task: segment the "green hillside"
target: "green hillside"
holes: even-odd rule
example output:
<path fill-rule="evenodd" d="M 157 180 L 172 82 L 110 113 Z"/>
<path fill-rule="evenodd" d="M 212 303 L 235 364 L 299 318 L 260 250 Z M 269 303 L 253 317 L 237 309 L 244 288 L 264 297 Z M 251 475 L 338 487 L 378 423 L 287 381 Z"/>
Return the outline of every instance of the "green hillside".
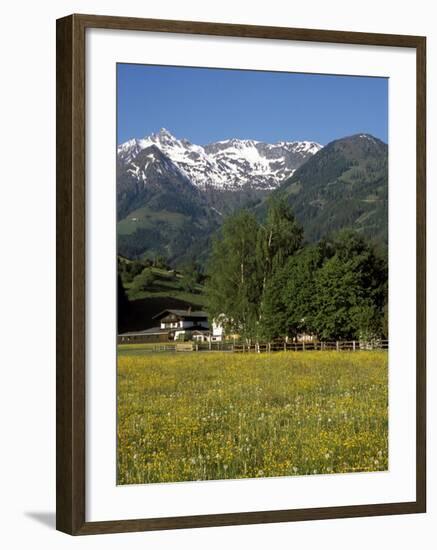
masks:
<path fill-rule="evenodd" d="M 286 196 L 298 220 L 304 228 L 305 238 L 311 242 L 315 242 L 341 229 L 348 228 L 356 230 L 364 236 L 386 245 L 388 240 L 388 146 L 383 142 L 366 134 L 361 134 L 331 142 L 297 170 L 292 177 L 283 183 L 275 193 Z"/>
<path fill-rule="evenodd" d="M 161 311 L 168 308 L 174 308 L 185 309 L 189 307 L 200 309 L 204 304 L 202 277 L 198 271 L 196 265 L 188 264 L 180 271 L 175 271 L 166 266 L 162 259 L 154 260 L 159 267 L 150 261 L 134 261 L 118 256 L 118 273 L 122 288 L 119 288 L 119 332 L 124 332 L 132 330 L 142 330 L 155 326 L 154 316 Z M 120 308 L 120 298 L 123 304 Z"/>

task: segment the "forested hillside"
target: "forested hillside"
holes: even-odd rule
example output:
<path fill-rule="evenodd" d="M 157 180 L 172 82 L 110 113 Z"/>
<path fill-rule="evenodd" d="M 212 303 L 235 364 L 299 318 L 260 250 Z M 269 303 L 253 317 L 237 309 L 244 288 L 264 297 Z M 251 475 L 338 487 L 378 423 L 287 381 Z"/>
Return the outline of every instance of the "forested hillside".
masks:
<path fill-rule="evenodd" d="M 388 233 L 388 148 L 385 143 L 367 134 L 361 134 L 331 142 L 311 158 L 294 173 L 292 177 L 285 181 L 275 193 L 286 195 L 298 221 L 304 226 L 306 239 L 311 242 L 316 242 L 330 234 L 345 228 L 354 229 L 362 235 L 383 245 L 387 245 Z"/>

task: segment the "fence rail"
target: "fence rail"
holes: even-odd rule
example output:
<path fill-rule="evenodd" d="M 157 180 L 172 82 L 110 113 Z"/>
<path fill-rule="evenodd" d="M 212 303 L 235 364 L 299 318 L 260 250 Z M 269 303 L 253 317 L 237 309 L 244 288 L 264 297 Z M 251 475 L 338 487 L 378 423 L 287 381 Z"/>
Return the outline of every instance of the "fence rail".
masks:
<path fill-rule="evenodd" d="M 248 353 L 252 352 L 259 353 L 266 353 L 280 351 L 340 351 L 354 351 L 389 350 L 389 340 L 381 340 L 371 342 L 357 341 L 341 341 L 319 342 L 287 342 L 255 343 L 251 344 L 243 343 L 237 343 L 233 344 L 233 351 L 237 353 Z"/>
<path fill-rule="evenodd" d="M 278 341 L 269 343 L 263 342 L 252 343 L 227 341 L 217 342 L 175 342 L 150 344 L 145 348 L 140 350 L 141 353 L 150 352 L 202 352 L 206 351 L 215 352 L 219 351 L 239 353 L 267 353 L 283 351 L 287 352 L 291 351 L 295 352 L 318 351 L 359 351 L 382 350 L 388 351 L 389 347 L 389 340 L 381 340 L 369 342 L 355 340 L 353 341 L 306 342 L 285 342 Z"/>

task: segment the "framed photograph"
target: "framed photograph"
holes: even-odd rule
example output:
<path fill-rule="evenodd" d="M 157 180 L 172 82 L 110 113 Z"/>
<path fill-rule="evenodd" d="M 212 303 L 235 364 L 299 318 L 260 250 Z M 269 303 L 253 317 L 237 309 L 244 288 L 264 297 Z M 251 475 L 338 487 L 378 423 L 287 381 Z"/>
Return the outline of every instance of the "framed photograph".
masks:
<path fill-rule="evenodd" d="M 75 535 L 413 513 L 426 511 L 425 261 L 426 139 L 426 41 L 424 37 L 85 15 L 73 15 L 57 20 L 57 529 Z"/>

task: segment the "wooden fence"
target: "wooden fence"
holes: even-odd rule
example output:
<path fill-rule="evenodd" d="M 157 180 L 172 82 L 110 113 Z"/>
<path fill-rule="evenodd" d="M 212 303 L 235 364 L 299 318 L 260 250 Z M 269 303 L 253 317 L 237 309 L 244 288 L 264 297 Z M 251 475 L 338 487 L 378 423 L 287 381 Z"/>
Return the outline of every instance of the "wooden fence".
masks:
<path fill-rule="evenodd" d="M 254 343 L 250 344 L 244 343 L 229 343 L 226 348 L 226 343 L 222 343 L 222 348 L 237 353 L 267 353 L 279 351 L 336 351 L 356 351 L 383 350 L 387 351 L 389 348 L 389 340 L 380 340 L 375 342 L 352 341 L 316 342 L 284 342 L 262 343 Z M 214 344 L 212 350 L 220 350 Z"/>
<path fill-rule="evenodd" d="M 354 351 L 381 350 L 389 350 L 389 340 L 382 340 L 367 342 L 355 340 L 355 341 L 305 342 L 286 342 L 256 343 L 249 344 L 241 342 L 220 342 L 202 343 L 194 344 L 193 351 L 228 351 L 238 353 L 267 353 L 279 351 Z"/>
<path fill-rule="evenodd" d="M 254 343 L 250 345 L 243 343 L 233 344 L 233 351 L 240 353 L 249 353 L 251 352 L 260 353 L 280 351 L 340 351 L 357 351 L 384 350 L 388 351 L 389 347 L 389 340 L 380 340 L 372 342 L 354 341 L 314 342 L 284 342 L 262 343 Z"/>
<path fill-rule="evenodd" d="M 191 342 L 180 342 L 150 345 L 146 348 L 141 350 L 141 352 L 176 352 L 209 351 L 214 352 L 221 351 L 239 353 L 268 353 L 282 351 L 306 352 L 307 351 L 358 351 L 381 350 L 389 351 L 389 340 L 381 340 L 370 342 L 357 341 L 304 342 L 295 342 L 249 343 L 227 341 L 217 342 L 205 342 L 201 343 Z"/>

